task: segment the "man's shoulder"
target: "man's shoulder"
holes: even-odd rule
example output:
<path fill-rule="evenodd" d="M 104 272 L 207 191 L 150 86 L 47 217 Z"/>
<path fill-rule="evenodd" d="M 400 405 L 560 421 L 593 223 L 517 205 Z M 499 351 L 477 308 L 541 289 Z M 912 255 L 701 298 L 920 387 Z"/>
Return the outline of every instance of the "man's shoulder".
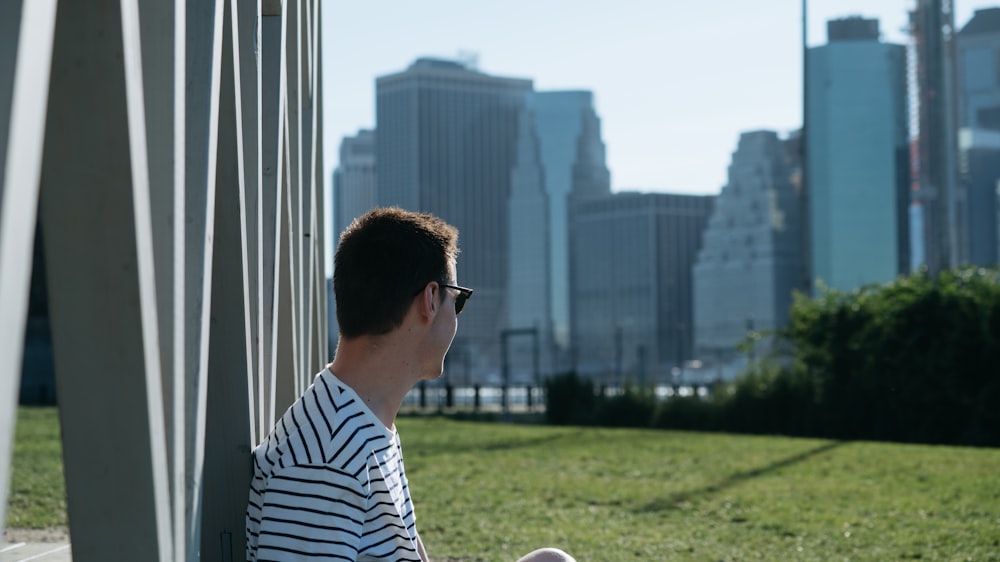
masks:
<path fill-rule="evenodd" d="M 352 390 L 327 372 L 325 377 L 322 372 L 305 393 L 284 413 L 268 436 L 255 450 L 255 461 L 263 473 L 272 473 L 279 468 L 294 466 L 324 467 L 352 475 L 359 475 L 367 464 L 367 458 L 390 442 L 385 429 L 360 401 Z"/>

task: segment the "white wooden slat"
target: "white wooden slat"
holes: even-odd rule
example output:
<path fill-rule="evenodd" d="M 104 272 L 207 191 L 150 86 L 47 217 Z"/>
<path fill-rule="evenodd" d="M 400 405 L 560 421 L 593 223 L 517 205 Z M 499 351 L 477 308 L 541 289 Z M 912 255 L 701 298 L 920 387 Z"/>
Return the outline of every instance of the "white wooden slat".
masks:
<path fill-rule="evenodd" d="M 250 472 L 250 451 L 255 442 L 255 421 L 253 417 L 253 357 L 246 215 L 242 105 L 239 59 L 239 32 L 234 0 L 226 0 L 222 63 L 217 181 L 216 233 L 213 272 L 212 316 L 209 355 L 208 401 L 212 406 L 207 414 L 204 483 L 206 496 L 201 531 L 200 553 L 203 559 L 230 561 L 239 558 L 245 550 L 245 536 L 241 531 L 244 521 Z"/>
<path fill-rule="evenodd" d="M 211 303 L 212 269 L 215 231 L 216 180 L 223 13 L 223 0 L 188 0 L 187 10 L 186 93 L 186 190 L 185 223 L 187 231 L 185 249 L 185 403 L 186 479 L 186 528 L 184 541 L 188 558 L 196 557 L 200 542 L 200 521 L 206 408 L 209 322 Z"/>
<path fill-rule="evenodd" d="M 92 3 L 62 2 L 57 11 L 41 187 L 41 219 L 43 223 L 55 368 L 62 423 L 63 449 L 74 560 L 120 559 L 173 560 L 167 460 L 161 383 L 143 97 L 138 8 L 133 1 Z"/>
<path fill-rule="evenodd" d="M 279 156 L 283 150 L 284 106 L 283 70 L 284 64 L 282 49 L 284 29 L 280 7 L 276 16 L 273 11 L 274 5 L 261 18 L 261 36 L 260 53 L 262 85 L 261 93 L 262 121 L 262 192 L 261 207 L 262 211 L 261 238 L 263 324 L 261 343 L 263 352 L 259 387 L 261 409 L 258 439 L 263 439 L 275 422 L 275 354 L 277 317 L 276 312 L 277 270 L 281 248 L 278 242 L 281 220 L 282 160 Z"/>
<path fill-rule="evenodd" d="M 288 170 L 289 205 L 290 209 L 288 227 L 291 276 L 290 283 L 291 315 L 293 359 L 291 365 L 291 373 L 296 373 L 293 377 L 295 395 L 301 394 L 304 390 L 301 372 L 303 361 L 300 342 L 304 329 L 302 310 L 303 296 L 303 262 L 302 241 L 303 221 L 302 210 L 303 188 L 302 160 L 301 69 L 301 0 L 287 0 L 284 4 L 284 45 L 286 102 L 286 140 L 288 147 L 285 153 Z M 278 376 L 289 376 L 279 371 Z"/>
<path fill-rule="evenodd" d="M 172 529 L 185 528 L 186 501 L 184 416 L 184 271 L 184 155 L 184 69 L 183 60 L 185 49 L 185 1 L 144 0 L 139 7 L 143 87 L 148 155 L 152 227 L 162 385 L 170 474 L 170 498 Z M 183 533 L 174 535 L 173 551 L 182 552 L 184 548 Z"/>
<path fill-rule="evenodd" d="M 0 148 L 3 152 L 0 169 L 0 542 L 5 523 L 11 461 L 30 279 L 46 112 L 46 106 L 57 2 L 50 0 L 5 4 L 0 11 L 0 25 L 4 57 L 13 59 L 0 65 L 4 72 L 0 79 L 0 89 L 11 94 L 2 96 L 5 102 L 0 108 L 3 113 Z"/>

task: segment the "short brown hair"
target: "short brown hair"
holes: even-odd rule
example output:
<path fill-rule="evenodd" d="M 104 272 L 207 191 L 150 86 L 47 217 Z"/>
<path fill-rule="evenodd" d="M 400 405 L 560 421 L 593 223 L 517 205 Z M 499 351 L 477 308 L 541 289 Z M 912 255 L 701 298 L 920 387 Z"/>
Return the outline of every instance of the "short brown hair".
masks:
<path fill-rule="evenodd" d="M 366 335 L 381 335 L 389 332 L 400 325 L 414 297 L 431 281 L 449 284 L 449 265 L 455 261 L 458 253 L 458 230 L 433 214 L 414 212 L 394 207 L 375 209 L 356 219 L 341 235 L 334 262 L 334 287 L 340 335 L 350 338 Z"/>

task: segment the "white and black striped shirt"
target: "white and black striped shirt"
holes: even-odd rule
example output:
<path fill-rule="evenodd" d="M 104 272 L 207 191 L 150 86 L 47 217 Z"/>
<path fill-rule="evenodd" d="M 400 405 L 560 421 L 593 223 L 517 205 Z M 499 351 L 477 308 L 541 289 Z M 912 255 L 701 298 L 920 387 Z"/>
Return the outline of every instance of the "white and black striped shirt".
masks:
<path fill-rule="evenodd" d="M 301 398 L 289 408 L 266 439 L 253 451 L 254 475 L 251 485 L 246 521 L 247 559 L 253 561 L 273 560 L 420 561 L 416 546 L 415 517 L 404 468 L 398 435 L 387 428 L 365 405 L 353 390 L 325 368 Z"/>

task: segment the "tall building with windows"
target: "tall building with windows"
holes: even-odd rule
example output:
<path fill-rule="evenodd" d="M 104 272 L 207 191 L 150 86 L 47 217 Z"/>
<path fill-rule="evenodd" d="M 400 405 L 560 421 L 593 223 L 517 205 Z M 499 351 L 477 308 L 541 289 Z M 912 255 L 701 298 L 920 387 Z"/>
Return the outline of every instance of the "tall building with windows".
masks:
<path fill-rule="evenodd" d="M 508 213 L 510 224 L 508 231 L 509 239 L 508 293 L 511 297 L 508 302 L 507 312 L 508 316 L 507 329 L 518 331 L 535 330 L 534 340 L 521 336 L 510 340 L 507 360 L 517 379 L 524 379 L 524 373 L 533 370 L 537 360 L 539 369 L 549 373 L 553 371 L 554 344 L 552 336 L 552 310 L 549 195 L 545 188 L 545 175 L 540 156 L 539 140 L 536 131 L 534 114 L 526 110 L 521 112 L 519 117 L 516 162 L 511 174 L 511 186 Z"/>
<path fill-rule="evenodd" d="M 810 258 L 810 269 L 813 280 L 839 290 L 851 290 L 868 283 L 889 281 L 909 269 L 908 115 L 907 111 L 905 51 L 903 46 L 884 43 L 879 40 L 877 22 L 855 18 L 828 22 L 829 44 L 808 49 L 807 80 L 807 156 Z"/>
<path fill-rule="evenodd" d="M 355 136 L 342 139 L 339 152 L 339 162 L 333 176 L 332 216 L 333 220 L 334 249 L 341 232 L 357 217 L 375 207 L 377 202 L 376 193 L 375 131 L 362 129 Z"/>
<path fill-rule="evenodd" d="M 910 32 L 913 39 L 913 58 L 914 91 L 916 150 L 914 161 L 915 177 L 913 198 L 922 229 L 919 246 L 923 264 L 933 273 L 967 262 L 968 247 L 966 237 L 967 203 L 958 180 L 957 163 L 956 85 L 954 0 L 914 0 L 915 7 L 910 16 Z"/>
<path fill-rule="evenodd" d="M 511 290 L 527 281 L 526 277 L 532 270 L 524 262 L 545 253 L 548 271 L 546 289 L 533 288 L 532 292 L 549 299 L 543 310 L 535 298 L 510 300 L 511 328 L 533 323 L 548 326 L 544 348 L 550 356 L 548 363 L 552 370 L 569 369 L 570 298 L 569 289 L 569 202 L 571 197 L 606 196 L 610 194 L 610 174 L 606 165 L 604 144 L 601 138 L 600 120 L 595 110 L 593 93 L 587 91 L 545 91 L 527 93 L 519 134 L 518 159 L 512 179 L 511 230 Z M 541 204 L 546 206 L 544 226 L 535 222 Z"/>
<path fill-rule="evenodd" d="M 968 226 L 969 248 L 969 264 L 988 267 L 1000 264 L 1000 130 L 964 128 L 959 131 L 959 177 L 968 195 L 969 207 Z"/>
<path fill-rule="evenodd" d="M 413 210 L 432 212 L 457 227 L 460 233 L 459 283 L 474 288 L 477 293 L 462 317 L 453 350 L 469 359 L 470 366 L 481 371 L 497 368 L 500 332 L 507 326 L 507 302 L 509 225 L 508 208 L 516 152 L 518 116 L 532 85 L 531 80 L 493 76 L 457 62 L 422 57 L 404 71 L 376 79 L 376 124 L 377 197 L 379 205 L 394 205 Z"/>
<path fill-rule="evenodd" d="M 959 152 L 958 161 L 959 179 L 968 199 L 968 261 L 975 265 L 990 266 L 1000 262 L 1000 247 L 997 215 L 1000 210 L 998 203 L 998 182 L 1000 178 L 1000 7 L 977 10 L 957 35 Z"/>
<path fill-rule="evenodd" d="M 958 127 L 966 128 L 1000 130 L 1000 7 L 975 10 L 973 16 L 961 29 L 957 35 L 958 99 Z"/>
<path fill-rule="evenodd" d="M 354 219 L 376 206 L 376 188 L 375 131 L 362 129 L 354 136 L 343 138 L 340 145 L 338 166 L 333 172 L 331 205 L 332 235 L 333 233 L 332 247 L 335 252 L 341 234 L 351 223 Z M 336 313 L 336 304 L 332 289 L 332 278 L 329 282 L 328 307 L 328 330 L 331 353 L 335 350 L 339 335 Z"/>
<path fill-rule="evenodd" d="M 704 240 L 693 270 L 695 356 L 703 361 L 724 362 L 738 355 L 737 346 L 746 336 L 748 329 L 765 330 L 780 328 L 787 324 L 794 289 L 802 290 L 801 213 L 801 193 L 797 180 L 799 171 L 795 151 L 773 131 L 753 131 L 742 134 L 728 170 L 728 182 L 719 195 L 704 235 Z"/>
<path fill-rule="evenodd" d="M 617 382 L 627 376 L 640 381 L 658 379 L 693 356 L 692 268 L 701 245 L 703 232 L 713 208 L 715 197 L 658 193 L 621 192 L 602 197 L 591 197 L 577 201 L 571 208 L 571 263 L 572 343 L 577 371 Z"/>

